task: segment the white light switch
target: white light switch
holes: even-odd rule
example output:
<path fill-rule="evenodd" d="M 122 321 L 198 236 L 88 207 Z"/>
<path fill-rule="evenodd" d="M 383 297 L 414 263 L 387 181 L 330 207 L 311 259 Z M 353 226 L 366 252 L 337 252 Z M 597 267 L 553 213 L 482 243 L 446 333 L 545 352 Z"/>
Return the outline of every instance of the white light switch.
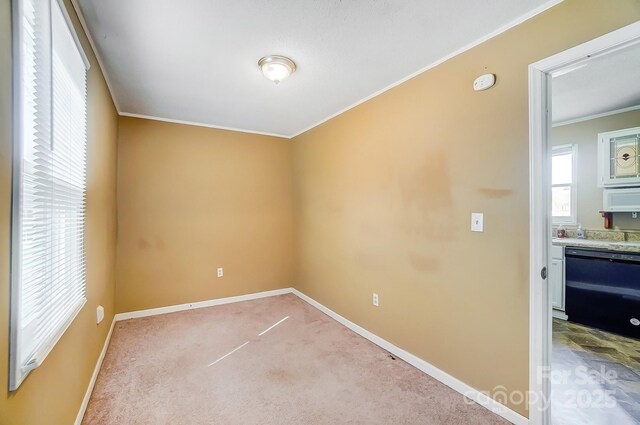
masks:
<path fill-rule="evenodd" d="M 471 231 L 478 232 L 483 232 L 483 213 L 472 213 L 471 216 Z"/>

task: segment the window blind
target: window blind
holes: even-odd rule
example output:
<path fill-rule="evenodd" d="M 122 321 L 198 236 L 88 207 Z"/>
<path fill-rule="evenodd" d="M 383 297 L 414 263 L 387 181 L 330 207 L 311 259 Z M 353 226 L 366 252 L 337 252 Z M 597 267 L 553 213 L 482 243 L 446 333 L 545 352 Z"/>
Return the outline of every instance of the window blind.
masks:
<path fill-rule="evenodd" d="M 85 303 L 85 260 L 84 237 L 86 179 L 86 74 L 88 63 L 73 31 L 64 7 L 55 0 L 20 0 L 14 2 L 15 100 L 15 128 L 12 225 L 12 259 L 10 389 L 15 390 L 30 371 L 40 365 Z"/>

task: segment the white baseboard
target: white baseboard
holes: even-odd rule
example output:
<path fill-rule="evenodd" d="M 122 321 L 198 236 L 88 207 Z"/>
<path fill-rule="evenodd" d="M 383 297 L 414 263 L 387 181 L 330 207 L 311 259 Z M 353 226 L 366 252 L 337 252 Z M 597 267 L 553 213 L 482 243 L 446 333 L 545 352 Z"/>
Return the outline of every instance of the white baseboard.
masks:
<path fill-rule="evenodd" d="M 284 288 L 275 290 L 230 297 L 209 300 L 150 309 L 123 313 L 119 313 L 115 315 L 115 320 L 118 321 L 163 314 L 201 308 L 252 300 L 268 297 L 292 293 L 293 288 Z"/>
<path fill-rule="evenodd" d="M 84 416 L 92 393 L 105 356 L 107 351 L 116 321 L 114 317 L 111 324 L 100 355 L 98 359 L 91 378 L 86 392 L 81 405 L 75 421 L 75 425 L 81 425 Z"/>
<path fill-rule="evenodd" d="M 528 419 L 484 394 L 427 362 L 383 339 L 338 314 L 304 294 L 293 288 L 292 293 L 319 310 L 353 331 L 425 373 L 463 395 L 516 425 L 525 425 L 529 423 Z"/>
<path fill-rule="evenodd" d="M 552 317 L 555 318 L 563 320 L 568 320 L 568 317 L 564 311 L 553 309 L 552 312 Z"/>

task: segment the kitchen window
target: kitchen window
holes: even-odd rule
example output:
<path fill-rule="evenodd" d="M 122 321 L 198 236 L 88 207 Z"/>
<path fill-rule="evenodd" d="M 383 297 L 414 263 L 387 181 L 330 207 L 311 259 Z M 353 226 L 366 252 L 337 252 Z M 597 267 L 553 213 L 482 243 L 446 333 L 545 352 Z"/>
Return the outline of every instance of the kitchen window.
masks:
<path fill-rule="evenodd" d="M 552 147 L 552 220 L 553 224 L 576 224 L 577 220 L 577 215 L 576 206 L 577 202 L 576 183 L 576 163 L 577 145 L 561 145 Z"/>
<path fill-rule="evenodd" d="M 10 390 L 17 389 L 29 372 L 41 364 L 85 304 L 85 263 L 84 230 L 86 179 L 86 128 L 87 106 L 86 78 L 88 62 L 71 24 L 64 4 L 55 0 L 17 0 L 13 2 L 14 74 L 14 146 L 12 202 L 11 299 Z"/>

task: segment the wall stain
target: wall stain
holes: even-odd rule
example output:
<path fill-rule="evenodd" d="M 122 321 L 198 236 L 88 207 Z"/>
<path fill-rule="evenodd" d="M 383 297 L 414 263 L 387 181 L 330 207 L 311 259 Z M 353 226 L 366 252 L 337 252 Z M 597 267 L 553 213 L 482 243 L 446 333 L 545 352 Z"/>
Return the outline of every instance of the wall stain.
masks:
<path fill-rule="evenodd" d="M 452 192 L 453 185 L 450 168 L 450 151 L 444 147 L 439 148 L 433 148 L 420 155 L 420 162 L 406 172 L 400 180 L 400 189 L 402 198 L 402 216 L 398 228 L 402 233 L 432 241 L 450 242 L 454 236 L 454 223 L 446 218 L 455 208 Z"/>
<path fill-rule="evenodd" d="M 150 248 L 151 248 L 151 244 L 146 239 L 142 238 L 141 237 L 138 241 L 137 245 L 140 250 L 146 250 Z"/>
<path fill-rule="evenodd" d="M 159 237 L 156 236 L 154 239 L 155 241 L 155 247 L 159 250 L 164 250 L 165 248 L 165 243 L 163 239 Z"/>
<path fill-rule="evenodd" d="M 365 269 L 379 269 L 384 267 L 384 261 L 380 257 L 380 256 L 364 250 L 359 250 L 354 254 L 354 259 L 357 265 Z"/>
<path fill-rule="evenodd" d="M 418 271 L 425 272 L 435 272 L 439 270 L 440 266 L 440 261 L 435 258 L 421 255 L 417 254 L 410 254 L 410 262 L 413 268 Z"/>
<path fill-rule="evenodd" d="M 514 192 L 510 189 L 504 189 L 490 188 L 482 187 L 478 188 L 478 192 L 486 198 L 491 199 L 500 199 L 509 196 Z"/>
<path fill-rule="evenodd" d="M 405 205 L 410 206 L 418 204 L 421 209 L 429 210 L 438 209 L 438 210 L 451 208 L 452 204 L 450 169 L 449 160 L 450 154 L 446 149 L 442 148 L 425 154 L 423 162 L 409 174 L 409 176 L 403 180 L 401 189 Z"/>

